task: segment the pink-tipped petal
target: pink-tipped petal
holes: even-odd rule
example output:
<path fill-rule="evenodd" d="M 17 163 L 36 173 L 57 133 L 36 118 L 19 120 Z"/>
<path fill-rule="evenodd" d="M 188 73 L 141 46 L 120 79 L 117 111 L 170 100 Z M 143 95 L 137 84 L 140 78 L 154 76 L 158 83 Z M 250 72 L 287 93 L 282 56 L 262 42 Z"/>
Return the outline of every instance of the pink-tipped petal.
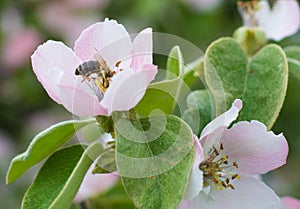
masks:
<path fill-rule="evenodd" d="M 118 176 L 113 174 L 92 174 L 92 171 L 95 165 L 93 164 L 88 171 L 84 179 L 76 196 L 74 200 L 76 202 L 80 202 L 92 196 L 105 191 L 112 187 L 118 180 Z"/>
<path fill-rule="evenodd" d="M 75 86 L 63 84 L 59 84 L 60 96 L 63 106 L 70 112 L 78 116 L 83 117 L 99 115 L 108 115 L 106 109 L 101 106 L 97 96 L 94 94 L 87 91 L 79 86 Z"/>
<path fill-rule="evenodd" d="M 221 141 L 224 147 L 223 154 L 228 155 L 230 161 L 234 161 L 238 162 L 238 173 L 258 174 L 262 174 L 279 167 L 286 163 L 286 160 L 288 152 L 288 146 L 287 142 L 285 138 L 282 134 L 276 135 L 272 132 L 267 132 L 265 125 L 257 121 L 253 121 L 249 122 L 240 122 L 234 125 L 231 129 L 225 130 Z"/>
<path fill-rule="evenodd" d="M 80 63 L 80 59 L 76 57 L 75 53 L 61 42 L 51 41 L 51 40 L 41 45 L 40 45 L 31 57 L 32 62 L 33 70 L 37 77 L 39 81 L 40 81 L 50 97 L 55 101 L 61 105 L 61 100 L 59 96 L 57 85 L 62 77 L 62 76 L 67 75 L 73 75 L 76 68 Z"/>
<path fill-rule="evenodd" d="M 94 59 L 94 54 L 98 52 L 112 69 L 118 61 L 122 61 L 120 67 L 129 66 L 131 61 L 132 42 L 128 33 L 125 28 L 114 20 L 110 20 L 106 19 L 104 22 L 96 23 L 92 25 L 83 31 L 75 43 L 74 49 L 76 53 L 82 60 L 87 61 Z"/>
<path fill-rule="evenodd" d="M 114 111 L 124 111 L 129 110 L 136 106 L 138 102 L 142 99 L 149 84 L 154 78 L 157 72 L 157 67 L 153 65 L 147 65 L 143 71 L 135 72 L 131 69 L 126 69 L 118 73 L 111 79 L 110 86 L 105 93 L 103 98 L 100 104 L 108 110 L 108 114 L 110 114 Z"/>
<path fill-rule="evenodd" d="M 234 184 L 235 190 L 230 189 L 218 190 L 211 189 L 208 197 L 203 191 L 195 198 L 190 202 L 188 209 L 250 209 L 267 209 L 276 208 L 275 206 L 279 203 L 279 199 L 275 193 L 267 186 L 263 183 L 251 177 L 246 177 L 242 176 L 240 180 L 235 179 Z"/>
<path fill-rule="evenodd" d="M 222 114 L 220 115 L 208 124 L 206 126 L 203 130 L 201 134 L 200 139 L 201 140 L 206 136 L 207 136 L 213 132 L 221 127 L 227 128 L 238 116 L 238 114 L 242 107 L 242 102 L 240 99 L 236 99 L 233 103 L 231 108 Z"/>
<path fill-rule="evenodd" d="M 152 29 L 150 28 L 146 28 L 148 29 L 145 29 L 138 34 L 134 40 L 133 43 L 132 59 L 131 68 L 136 71 L 140 71 L 143 70 L 143 66 L 146 64 L 152 64 Z"/>
<path fill-rule="evenodd" d="M 300 209 L 300 202 L 299 200 L 292 197 L 287 196 L 282 198 L 281 197 L 281 202 L 279 208 L 280 209 Z"/>
<path fill-rule="evenodd" d="M 185 192 L 184 195 L 183 199 L 187 200 L 191 200 L 196 197 L 203 188 L 203 173 L 199 168 L 200 163 L 204 160 L 203 150 L 198 138 L 196 137 L 198 136 L 194 135 L 194 144 L 195 154 L 193 166 L 191 172 L 189 176 L 188 184 Z"/>

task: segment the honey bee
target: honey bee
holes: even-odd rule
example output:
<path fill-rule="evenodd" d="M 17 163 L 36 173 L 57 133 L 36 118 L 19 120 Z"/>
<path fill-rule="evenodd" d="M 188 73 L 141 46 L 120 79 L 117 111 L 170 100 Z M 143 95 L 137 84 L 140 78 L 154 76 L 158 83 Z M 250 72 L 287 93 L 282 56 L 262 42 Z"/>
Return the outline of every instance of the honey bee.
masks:
<path fill-rule="evenodd" d="M 100 89 L 103 93 L 104 93 L 109 86 L 110 79 L 116 72 L 111 70 L 109 66 L 108 66 L 106 62 L 100 54 L 96 49 L 97 53 L 93 55 L 96 60 L 92 60 L 81 63 L 75 70 L 75 75 L 80 75 L 84 78 L 83 79 L 82 83 L 84 80 L 91 81 L 91 79 L 93 79 L 95 83 Z M 116 62 L 116 67 L 118 67 L 121 62 L 121 61 Z M 91 77 L 93 74 L 97 76 L 95 77 Z"/>

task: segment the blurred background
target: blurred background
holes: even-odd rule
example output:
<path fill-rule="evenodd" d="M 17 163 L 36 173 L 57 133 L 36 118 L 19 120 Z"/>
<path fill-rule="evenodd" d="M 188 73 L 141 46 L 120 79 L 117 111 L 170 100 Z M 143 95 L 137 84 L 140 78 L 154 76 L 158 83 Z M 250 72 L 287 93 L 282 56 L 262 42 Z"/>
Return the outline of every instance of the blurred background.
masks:
<path fill-rule="evenodd" d="M 30 57 L 38 45 L 49 39 L 60 40 L 72 48 L 76 39 L 84 28 L 98 21 L 103 21 L 105 17 L 117 20 L 127 28 L 130 33 L 136 33 L 147 27 L 152 27 L 155 32 L 161 32 L 176 35 L 191 42 L 204 52 L 207 46 L 216 39 L 223 36 L 231 36 L 235 29 L 242 25 L 242 19 L 238 13 L 235 0 L 121 0 L 53 0 L 47 1 L 39 0 L 21 0 L 15 1 L 5 0 L 0 2 L 0 120 L 0 209 L 15 209 L 20 208 L 22 198 L 26 189 L 30 184 L 35 173 L 34 168 L 18 181 L 9 186 L 5 186 L 5 176 L 9 163 L 13 156 L 22 152 L 26 149 L 33 137 L 42 130 L 60 121 L 72 119 L 72 115 L 49 98 L 31 69 Z M 289 79 L 289 84 L 285 103 L 280 115 L 272 130 L 276 133 L 283 132 L 289 142 L 290 152 L 287 165 L 264 176 L 265 181 L 281 196 L 293 196 L 300 199 L 300 180 L 299 176 L 300 168 L 299 162 L 300 156 L 300 109 L 300 97 L 299 93 L 300 81 L 291 75 Z M 279 42 L 280 46 L 300 45 L 300 31 L 296 34 Z M 102 206 L 102 208 L 133 208 L 131 204 L 116 207 L 109 205 Z M 154 62 L 160 66 L 160 59 L 155 57 Z"/>

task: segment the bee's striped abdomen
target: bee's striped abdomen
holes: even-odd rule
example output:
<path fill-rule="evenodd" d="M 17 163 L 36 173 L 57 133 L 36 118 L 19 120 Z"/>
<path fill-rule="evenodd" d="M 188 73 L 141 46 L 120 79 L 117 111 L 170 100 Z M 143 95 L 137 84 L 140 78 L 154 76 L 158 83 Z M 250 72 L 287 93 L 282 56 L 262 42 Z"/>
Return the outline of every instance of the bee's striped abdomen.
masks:
<path fill-rule="evenodd" d="M 88 76 L 94 73 L 99 73 L 100 68 L 101 70 L 101 64 L 100 66 L 99 62 L 95 61 L 89 61 L 85 62 L 81 64 L 77 67 L 75 71 L 75 75 L 83 75 Z"/>

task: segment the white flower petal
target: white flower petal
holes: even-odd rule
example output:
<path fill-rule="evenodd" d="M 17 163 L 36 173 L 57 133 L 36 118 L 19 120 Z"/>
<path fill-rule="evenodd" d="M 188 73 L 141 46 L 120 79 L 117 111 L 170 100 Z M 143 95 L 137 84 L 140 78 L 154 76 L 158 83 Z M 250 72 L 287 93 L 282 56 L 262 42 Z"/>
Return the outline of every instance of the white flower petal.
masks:
<path fill-rule="evenodd" d="M 144 95 L 148 85 L 154 78 L 157 72 L 156 66 L 152 65 L 146 65 L 150 68 L 137 72 L 136 72 L 131 69 L 126 69 L 116 74 L 112 79 L 110 83 L 110 86 L 105 93 L 103 98 L 100 104 L 107 109 L 109 114 L 114 111 L 124 111 L 129 110 L 136 106 L 141 99 Z"/>
<path fill-rule="evenodd" d="M 61 99 L 59 98 L 59 94 L 57 86 L 61 79 L 65 82 L 72 83 L 76 83 L 77 79 L 74 74 L 76 67 L 80 64 L 80 60 L 72 50 L 66 46 L 62 42 L 52 41 L 51 40 L 41 45 L 40 45 L 31 57 L 33 69 L 38 79 L 46 90 L 49 96 L 55 101 L 61 105 Z M 66 77 L 68 79 L 62 79 Z"/>
<path fill-rule="evenodd" d="M 238 114 L 242 107 L 242 102 L 240 99 L 236 99 L 233 103 L 231 108 L 224 113 L 215 118 L 215 119 L 208 124 L 206 126 L 201 133 L 200 140 L 201 140 L 206 136 L 213 132 L 221 127 L 227 128 L 233 121 L 237 118 Z"/>
<path fill-rule="evenodd" d="M 228 155 L 229 161 L 237 161 L 239 166 L 238 173 L 259 174 L 265 173 L 269 171 L 279 167 L 286 163 L 286 160 L 288 152 L 288 146 L 287 142 L 285 138 L 282 134 L 276 135 L 272 132 L 267 132 L 265 125 L 258 121 L 254 121 L 248 122 L 244 121 L 236 124 L 230 129 L 225 130 L 221 140 L 224 148 L 221 152 L 221 155 Z"/>
<path fill-rule="evenodd" d="M 265 30 L 267 37 L 275 40 L 278 41 L 297 32 L 299 30 L 300 24 L 300 11 L 298 2 L 295 0 L 289 0 L 287 1 L 279 0 L 277 1 L 276 1 L 269 15 L 261 16 L 258 17 L 259 25 L 261 27 Z M 267 2 L 264 3 L 265 5 Z"/>
<path fill-rule="evenodd" d="M 136 71 L 138 71 L 143 70 L 143 66 L 146 64 L 152 64 L 152 29 L 150 28 L 146 28 L 138 34 L 135 38 L 133 42 L 132 60 L 131 67 Z"/>
<path fill-rule="evenodd" d="M 195 158 L 191 172 L 189 176 L 188 184 L 183 198 L 186 200 L 190 200 L 196 197 L 203 188 L 203 173 L 199 168 L 200 163 L 204 160 L 203 151 L 201 144 L 200 144 L 198 139 L 197 136 L 194 135 L 194 144 L 195 154 Z"/>
<path fill-rule="evenodd" d="M 276 194 L 267 186 L 263 183 L 251 177 L 242 176 L 240 180 L 234 180 L 234 185 L 235 189 L 216 190 L 212 189 L 210 194 L 208 196 L 202 192 L 194 199 L 191 202 L 188 209 L 250 209 L 270 209 L 274 208 L 280 201 Z"/>
<path fill-rule="evenodd" d="M 82 60 L 87 61 L 95 59 L 94 56 L 95 53 L 99 52 L 106 62 L 109 67 L 113 68 L 118 61 L 122 61 L 121 65 L 120 67 L 124 68 L 130 65 L 131 59 L 132 43 L 129 35 L 123 25 L 119 24 L 114 20 L 110 20 L 106 19 L 104 22 L 96 23 L 84 30 L 79 37 L 75 43 L 74 49 L 76 53 Z"/>
<path fill-rule="evenodd" d="M 107 115 L 107 110 L 103 107 L 101 106 L 97 96 L 84 90 L 84 89 L 79 86 L 75 86 L 64 84 L 59 84 L 59 91 L 61 100 L 64 107 L 70 112 L 78 116 L 83 117 L 99 115 Z"/>

